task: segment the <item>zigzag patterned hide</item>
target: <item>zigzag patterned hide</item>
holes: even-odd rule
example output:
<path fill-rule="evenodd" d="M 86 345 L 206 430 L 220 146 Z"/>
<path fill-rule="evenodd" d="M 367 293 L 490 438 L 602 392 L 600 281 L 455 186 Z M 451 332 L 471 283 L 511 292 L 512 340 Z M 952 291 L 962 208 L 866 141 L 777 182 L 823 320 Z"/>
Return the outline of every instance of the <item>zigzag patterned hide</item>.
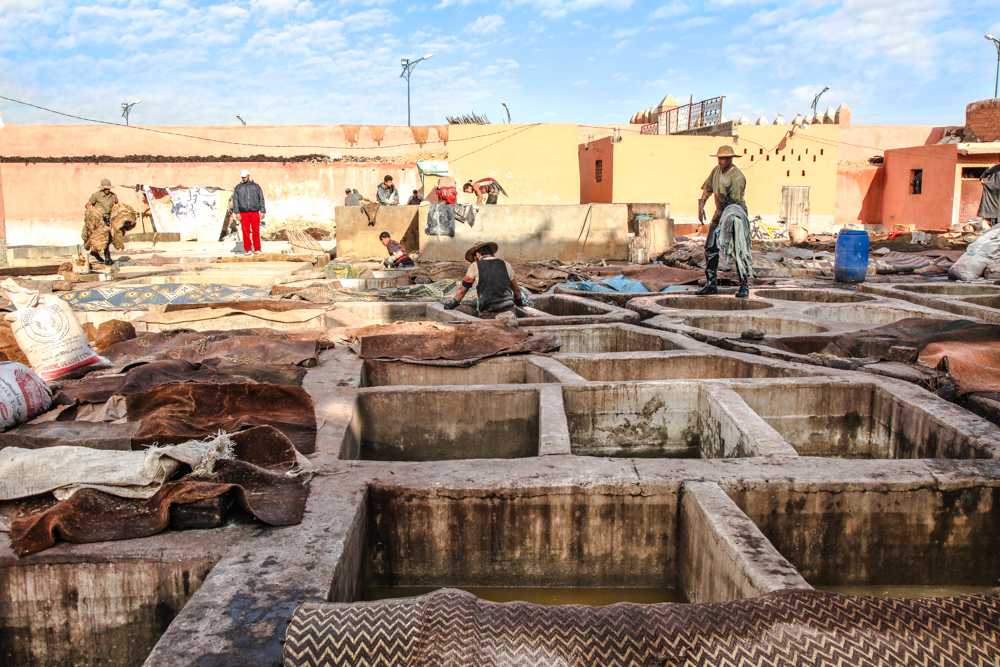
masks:
<path fill-rule="evenodd" d="M 467 666 L 708 667 L 777 667 L 1000 666 L 1000 588 L 983 594 L 949 598 L 898 599 L 850 596 L 814 591 L 784 591 L 742 601 L 702 604 L 618 604 L 601 608 L 576 605 L 548 607 L 519 602 L 489 603 L 459 590 L 445 589 L 421 597 L 358 603 L 304 603 L 297 608 L 288 627 L 284 652 L 285 667 Z"/>

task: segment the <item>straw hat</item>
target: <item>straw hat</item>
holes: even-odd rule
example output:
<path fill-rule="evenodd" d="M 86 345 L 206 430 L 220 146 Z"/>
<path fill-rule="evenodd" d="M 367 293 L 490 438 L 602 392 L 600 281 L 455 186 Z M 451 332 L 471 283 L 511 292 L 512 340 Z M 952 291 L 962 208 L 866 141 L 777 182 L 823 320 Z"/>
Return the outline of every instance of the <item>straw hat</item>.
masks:
<path fill-rule="evenodd" d="M 717 153 L 711 156 L 716 158 L 723 157 L 729 157 L 736 158 L 742 156 L 738 155 L 730 145 L 724 145 L 719 148 Z"/>
<path fill-rule="evenodd" d="M 104 178 L 106 179 L 102 179 L 100 185 L 99 190 L 110 189 L 112 188 L 112 184 L 109 179 Z"/>
<path fill-rule="evenodd" d="M 498 245 L 493 242 L 481 242 L 476 244 L 465 253 L 465 260 L 470 263 L 474 261 L 476 252 L 483 248 L 488 248 L 491 253 L 496 253 L 498 249 Z"/>

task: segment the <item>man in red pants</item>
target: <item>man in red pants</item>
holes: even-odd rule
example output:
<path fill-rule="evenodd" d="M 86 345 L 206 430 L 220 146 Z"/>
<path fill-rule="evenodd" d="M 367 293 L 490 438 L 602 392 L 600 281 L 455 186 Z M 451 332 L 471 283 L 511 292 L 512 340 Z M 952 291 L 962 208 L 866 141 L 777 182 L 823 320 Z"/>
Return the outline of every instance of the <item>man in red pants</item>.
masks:
<path fill-rule="evenodd" d="M 235 187 L 232 198 L 233 212 L 239 214 L 241 225 L 244 250 L 244 254 L 257 254 L 261 253 L 260 230 L 260 225 L 265 216 L 265 202 L 261 187 L 249 178 L 249 171 L 244 169 L 241 173 L 241 182 Z"/>

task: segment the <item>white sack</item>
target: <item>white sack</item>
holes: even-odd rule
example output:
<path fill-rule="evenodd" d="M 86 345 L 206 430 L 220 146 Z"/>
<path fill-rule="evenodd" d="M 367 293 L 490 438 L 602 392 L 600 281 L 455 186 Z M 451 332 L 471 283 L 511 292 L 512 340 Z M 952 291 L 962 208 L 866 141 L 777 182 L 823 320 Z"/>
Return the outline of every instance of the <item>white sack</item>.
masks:
<path fill-rule="evenodd" d="M 51 393 L 41 378 L 20 362 L 0 362 L 0 431 L 4 431 L 13 426 L 27 422 L 48 411 L 51 406 Z"/>
<path fill-rule="evenodd" d="M 193 440 L 182 444 L 138 451 L 102 450 L 85 447 L 63 446 L 35 449 L 8 447 L 0 450 L 0 500 L 23 498 L 51 492 L 61 501 L 82 488 L 94 488 L 117 496 L 131 498 L 149 498 L 185 464 L 189 465 L 196 474 L 209 474 L 218 459 L 230 456 L 232 440 L 223 433 L 209 442 Z"/>
<path fill-rule="evenodd" d="M 990 262 L 988 258 L 976 255 L 971 255 L 967 252 L 960 257 L 949 269 L 948 273 L 950 280 L 967 281 L 972 281 L 981 278 Z"/>
<path fill-rule="evenodd" d="M 93 350 L 83 329 L 69 304 L 54 294 L 41 295 L 36 291 L 23 288 L 9 278 L 1 284 L 17 310 L 4 317 L 11 323 L 15 340 L 35 371 L 44 381 L 77 376 L 106 363 Z"/>

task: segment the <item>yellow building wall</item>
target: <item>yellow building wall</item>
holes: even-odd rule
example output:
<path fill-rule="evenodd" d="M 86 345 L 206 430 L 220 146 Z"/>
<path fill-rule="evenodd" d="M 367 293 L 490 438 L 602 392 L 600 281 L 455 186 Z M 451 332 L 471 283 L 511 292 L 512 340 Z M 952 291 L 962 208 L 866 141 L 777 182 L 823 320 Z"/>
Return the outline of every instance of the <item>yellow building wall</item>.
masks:
<path fill-rule="evenodd" d="M 475 203 L 475 197 L 461 192 L 461 185 L 470 179 L 475 181 L 488 176 L 495 178 L 502 184 L 509 197 L 500 196 L 499 204 L 580 204 L 580 190 L 578 125 L 574 124 L 510 125 L 453 125 L 449 127 L 448 157 L 450 173 L 459 185 L 459 203 Z"/>
<path fill-rule="evenodd" d="M 747 178 L 746 198 L 750 216 L 759 215 L 766 220 L 775 220 L 780 211 L 782 185 L 810 185 L 810 231 L 828 230 L 833 226 L 835 208 L 838 159 L 839 125 L 813 125 L 808 129 L 791 132 L 791 126 L 738 126 L 738 137 L 667 136 L 624 136 L 614 147 L 613 202 L 666 202 L 676 223 L 695 222 L 702 185 L 717 162 L 712 156 L 722 144 L 731 144 L 741 157 L 735 161 Z M 711 198 L 705 209 L 710 218 L 715 208 Z"/>

